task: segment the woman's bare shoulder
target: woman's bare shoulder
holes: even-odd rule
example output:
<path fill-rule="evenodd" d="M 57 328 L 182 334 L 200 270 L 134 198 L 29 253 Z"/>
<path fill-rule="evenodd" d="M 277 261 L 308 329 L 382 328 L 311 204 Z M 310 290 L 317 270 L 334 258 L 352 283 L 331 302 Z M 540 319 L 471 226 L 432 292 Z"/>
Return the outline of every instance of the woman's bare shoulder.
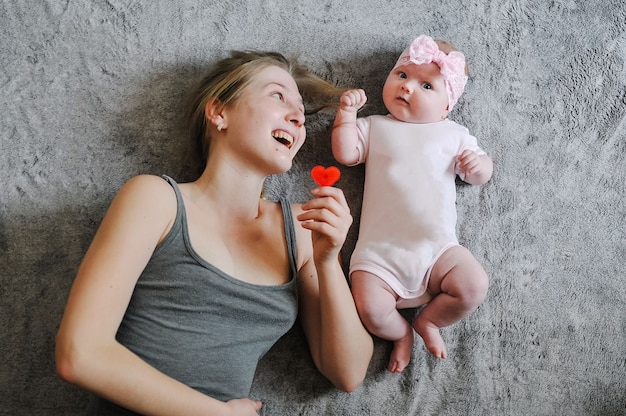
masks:
<path fill-rule="evenodd" d="M 148 204 L 153 203 L 170 203 L 175 203 L 175 196 L 173 188 L 164 178 L 153 175 L 144 174 L 132 177 L 125 183 L 119 191 L 117 197 L 132 199 L 136 202 L 143 202 Z"/>
<path fill-rule="evenodd" d="M 150 174 L 141 174 L 132 177 L 123 185 L 123 189 L 129 187 L 138 190 L 143 189 L 159 193 L 166 192 L 171 194 L 173 189 L 171 185 L 162 177 Z"/>
<path fill-rule="evenodd" d="M 165 227 L 172 222 L 176 214 L 177 206 L 175 194 L 171 185 L 163 178 L 153 175 L 139 175 L 131 178 L 120 188 L 111 205 L 107 216 L 126 222 L 130 221 L 132 222 L 136 221 L 140 218 L 147 220 L 158 227 L 158 223 Z"/>

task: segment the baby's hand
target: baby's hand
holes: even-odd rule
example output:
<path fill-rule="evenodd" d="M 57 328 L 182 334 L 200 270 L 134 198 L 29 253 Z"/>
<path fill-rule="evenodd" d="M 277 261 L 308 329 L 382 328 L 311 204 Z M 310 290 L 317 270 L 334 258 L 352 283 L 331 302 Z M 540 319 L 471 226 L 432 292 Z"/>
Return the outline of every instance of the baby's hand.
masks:
<path fill-rule="evenodd" d="M 455 170 L 462 180 L 473 185 L 481 185 L 487 182 L 491 177 L 493 170 L 493 163 L 489 157 L 485 154 L 477 154 L 476 152 L 469 150 L 465 150 L 461 154 L 456 156 L 455 165 Z"/>
<path fill-rule="evenodd" d="M 462 177 L 479 173 L 480 169 L 480 164 L 481 160 L 479 156 L 476 152 L 469 150 L 464 150 L 461 154 L 456 156 L 455 165 L 456 170 Z"/>
<path fill-rule="evenodd" d="M 359 110 L 366 103 L 367 99 L 365 92 L 361 89 L 354 89 L 346 91 L 342 95 L 340 101 L 340 109 L 343 110 L 353 111 L 355 112 Z"/>

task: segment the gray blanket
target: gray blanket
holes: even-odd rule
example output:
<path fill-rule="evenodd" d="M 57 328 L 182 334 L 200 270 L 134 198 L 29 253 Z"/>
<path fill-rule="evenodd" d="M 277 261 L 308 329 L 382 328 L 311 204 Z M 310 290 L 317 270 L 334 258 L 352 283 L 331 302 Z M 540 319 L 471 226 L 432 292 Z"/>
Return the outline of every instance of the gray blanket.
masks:
<path fill-rule="evenodd" d="M 458 236 L 486 268 L 492 282 L 487 300 L 472 316 L 442 331 L 450 357 L 444 360 L 433 359 L 417 339 L 409 367 L 399 376 L 385 371 L 391 344 L 376 338 L 374 354 L 365 383 L 352 394 L 336 391 L 313 367 L 301 330 L 294 328 L 262 359 L 251 395 L 264 401 L 263 415 L 626 415 L 626 177 L 626 3 L 620 0 L 501 0 L 497 1 L 315 0 L 196 1 L 192 0 L 4 1 L 0 5 L 0 415 L 79 415 L 87 393 L 58 379 L 54 369 L 54 338 L 76 269 L 113 195 L 128 178 L 139 173 L 168 174 L 181 181 L 190 179 L 184 160 L 185 130 L 180 126 L 181 100 L 206 65 L 233 49 L 276 50 L 295 58 L 340 87 L 364 87 L 370 99 L 363 115 L 384 112 L 380 95 L 385 77 L 405 45 L 422 32 L 450 41 L 467 55 L 471 79 L 450 118 L 468 127 L 495 162 L 493 179 L 481 188 L 458 184 Z M 304 201 L 313 185 L 308 172 L 315 164 L 333 165 L 329 138 L 332 113 L 310 118 L 308 140 L 290 172 L 267 181 L 269 194 Z M 363 167 L 344 168 L 338 185 L 345 190 L 356 219 L 343 253 L 347 260 L 357 237 L 363 176 Z"/>

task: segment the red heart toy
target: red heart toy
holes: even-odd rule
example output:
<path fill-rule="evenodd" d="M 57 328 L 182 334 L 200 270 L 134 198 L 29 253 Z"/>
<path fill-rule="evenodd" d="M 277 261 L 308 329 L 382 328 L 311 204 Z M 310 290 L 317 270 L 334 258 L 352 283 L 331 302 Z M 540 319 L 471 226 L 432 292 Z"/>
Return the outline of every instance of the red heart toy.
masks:
<path fill-rule="evenodd" d="M 331 186 L 337 182 L 341 176 L 340 171 L 337 167 L 333 166 L 326 168 L 322 166 L 315 166 L 311 171 L 311 175 L 315 182 L 320 186 Z"/>

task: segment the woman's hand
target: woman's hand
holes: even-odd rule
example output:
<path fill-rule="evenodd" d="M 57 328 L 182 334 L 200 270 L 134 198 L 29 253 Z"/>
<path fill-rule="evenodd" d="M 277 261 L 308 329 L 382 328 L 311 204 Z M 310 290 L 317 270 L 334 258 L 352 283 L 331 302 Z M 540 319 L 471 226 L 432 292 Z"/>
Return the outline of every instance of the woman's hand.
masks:
<path fill-rule="evenodd" d="M 243 398 L 241 399 L 232 399 L 226 403 L 229 409 L 229 415 L 236 416 L 258 416 L 258 412 L 261 408 L 263 404 L 259 401 L 255 401 L 247 398 Z"/>
<path fill-rule="evenodd" d="M 327 261 L 336 262 L 341 248 L 345 241 L 349 229 L 353 220 L 346 200 L 342 190 L 334 187 L 327 186 L 317 188 L 311 191 L 316 197 L 301 205 L 304 212 L 297 217 L 303 227 L 312 232 L 313 257 L 316 264 Z"/>

